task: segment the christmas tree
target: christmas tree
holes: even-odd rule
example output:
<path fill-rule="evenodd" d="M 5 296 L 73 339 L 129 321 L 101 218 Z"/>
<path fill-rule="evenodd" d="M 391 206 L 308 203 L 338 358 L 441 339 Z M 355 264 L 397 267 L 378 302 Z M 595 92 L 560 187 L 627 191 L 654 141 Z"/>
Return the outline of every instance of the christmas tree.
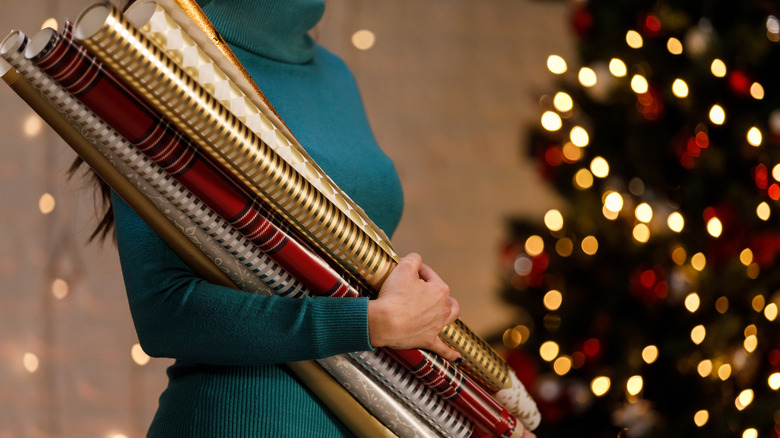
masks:
<path fill-rule="evenodd" d="M 540 125 L 532 128 L 523 146 L 537 161 L 542 174 L 566 200 L 561 208 L 548 211 L 543 217 L 511 220 L 508 242 L 501 255 L 503 300 L 518 307 L 518 323 L 502 333 L 508 361 L 532 389 L 545 419 L 538 436 L 637 437 L 780 437 L 780 332 L 777 319 L 780 302 L 780 98 L 780 5 L 775 1 L 693 1 L 596 0 L 573 4 L 572 24 L 577 40 L 578 60 L 549 56 L 548 65 L 557 87 L 540 98 Z"/>

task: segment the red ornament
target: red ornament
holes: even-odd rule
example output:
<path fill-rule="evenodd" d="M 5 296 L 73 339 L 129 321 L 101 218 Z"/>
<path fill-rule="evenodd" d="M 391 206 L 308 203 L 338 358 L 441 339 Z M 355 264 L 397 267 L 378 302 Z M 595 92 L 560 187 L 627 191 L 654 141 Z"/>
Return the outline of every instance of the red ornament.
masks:
<path fill-rule="evenodd" d="M 729 86 L 732 91 L 737 95 L 744 97 L 749 96 L 752 83 L 747 74 L 739 70 L 734 70 L 729 74 L 728 79 Z"/>
<path fill-rule="evenodd" d="M 579 4 L 573 12 L 571 21 L 573 30 L 578 37 L 582 39 L 588 37 L 593 26 L 594 22 L 593 16 L 584 4 Z"/>
<path fill-rule="evenodd" d="M 651 14 L 647 14 L 641 24 L 642 25 L 643 33 L 648 36 L 653 37 L 659 35 L 662 27 L 661 22 L 655 15 Z"/>

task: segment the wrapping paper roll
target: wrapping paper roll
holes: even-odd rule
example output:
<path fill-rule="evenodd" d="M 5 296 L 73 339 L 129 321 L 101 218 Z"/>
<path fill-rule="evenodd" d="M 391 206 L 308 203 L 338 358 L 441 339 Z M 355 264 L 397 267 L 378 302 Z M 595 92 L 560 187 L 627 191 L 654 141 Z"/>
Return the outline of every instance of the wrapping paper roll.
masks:
<path fill-rule="evenodd" d="M 78 129 L 73 127 L 65 117 L 41 95 L 39 91 L 26 80 L 4 60 L 0 60 L 0 77 L 37 113 L 95 170 L 97 174 L 134 207 L 138 208 L 139 214 L 182 258 L 206 280 L 230 287 L 237 286 L 202 253 L 146 198 L 103 156 L 86 140 Z M 374 437 L 391 437 L 395 435 L 362 407 L 344 388 L 329 377 L 322 369 L 312 362 L 296 362 L 288 365 L 292 372 L 302 380 L 320 399 L 324 401 L 343 422 L 359 436 Z"/>
<path fill-rule="evenodd" d="M 139 29 L 172 59 L 176 60 L 182 68 L 261 139 L 268 138 L 267 130 L 271 129 L 278 133 L 284 132 L 284 125 L 272 125 L 273 116 L 266 118 L 262 114 L 274 113 L 249 76 L 196 5 L 189 0 L 175 0 L 176 6 L 171 4 L 174 0 L 161 0 L 157 3 L 149 0 L 136 3 L 126 14 Z M 536 404 L 517 377 L 500 357 L 459 320 L 442 331 L 442 338 L 462 354 L 466 360 L 464 368 L 471 376 L 484 384 L 502 404 L 531 429 L 536 428 L 541 420 Z M 311 159 L 304 155 L 303 160 L 297 157 L 305 152 L 292 136 L 287 136 L 292 141 L 269 142 L 270 147 L 292 166 L 317 189 L 322 191 L 321 182 L 324 174 Z M 355 206 L 342 210 L 352 219 L 351 213 L 363 211 Z M 389 257 L 398 260 L 390 243 L 385 241 L 381 246 L 390 248 Z M 195 39 L 203 40 L 204 35 L 219 44 L 199 44 Z M 362 216 L 357 222 L 363 230 L 371 220 Z M 340 189 L 331 182 L 326 184 L 328 193 Z M 264 107 L 251 98 L 259 93 Z M 306 166 L 315 166 L 313 172 L 306 172 Z M 214 53 L 215 47 L 219 48 L 224 57 Z M 343 200 L 352 203 L 347 196 L 343 195 Z M 302 168 L 298 165 L 302 162 L 306 164 Z M 227 59 L 233 63 L 226 64 Z"/>
<path fill-rule="evenodd" d="M 138 152 L 127 142 L 110 144 L 111 153 L 115 159 L 125 161 L 131 170 L 146 180 L 181 211 L 193 218 L 209 234 L 213 235 L 232 253 L 237 255 L 251 271 L 262 278 L 272 288 L 278 291 L 305 291 L 292 276 L 273 268 L 269 273 L 267 268 L 276 264 L 263 254 L 258 254 L 257 248 L 233 230 L 220 218 L 201 206 L 201 203 L 167 174 L 156 169 L 156 164 Z M 94 89 L 78 80 L 84 78 L 97 79 L 92 73 L 99 73 L 100 66 L 85 58 L 81 59 L 84 70 L 79 68 L 79 58 L 86 55 L 75 46 L 68 46 L 66 51 L 54 30 L 43 31 L 37 35 L 38 45 L 45 48 L 35 60 L 56 73 L 57 65 L 69 65 L 69 74 L 60 78 L 76 89 L 90 89 L 88 93 L 106 93 L 115 97 L 122 94 L 120 89 Z M 471 434 L 471 425 L 458 413 L 445 405 L 441 405 L 429 412 L 421 410 L 424 401 L 436 398 L 430 390 L 420 390 L 420 382 L 410 374 L 397 374 L 383 377 L 382 384 L 389 384 L 404 394 L 403 398 L 436 430 L 447 436 L 467 436 Z M 393 398 L 383 402 L 383 396 L 377 396 L 377 390 L 371 391 L 370 398 L 364 395 L 368 383 L 353 379 L 341 382 L 348 387 L 360 387 L 364 389 L 361 400 L 389 424 L 404 432 L 401 436 L 408 436 L 409 423 L 415 424 Z M 113 99 L 109 102 L 103 99 L 97 99 L 97 108 L 110 112 L 113 105 L 127 110 L 134 102 Z M 169 137 L 159 137 L 157 142 L 142 141 L 153 150 L 160 144 L 168 146 L 179 139 L 176 135 Z M 344 366 L 335 366 L 330 362 L 341 363 L 341 358 L 330 358 L 322 361 L 339 376 L 344 375 Z M 190 159 L 167 161 L 174 171 L 189 167 L 191 157 L 182 149 Z M 365 366 L 365 362 L 376 364 L 381 361 L 374 352 L 365 352 L 360 365 Z M 414 436 L 430 433 L 427 429 L 414 426 Z M 181 157 L 174 150 L 167 149 L 167 153 L 162 153 L 157 157 L 171 156 Z M 122 117 L 136 125 L 143 119 L 135 117 Z M 126 133 L 132 133 L 132 127 L 124 129 Z M 142 124 L 135 128 L 151 128 Z M 147 118 L 147 123 L 155 123 L 151 118 Z"/>
<path fill-rule="evenodd" d="M 154 163 L 140 153 L 126 140 L 39 69 L 21 55 L 26 40 L 21 32 L 14 32 L 5 39 L 0 55 L 21 73 L 76 130 L 84 135 L 84 139 L 105 157 L 119 173 L 137 187 L 173 223 L 206 255 L 238 285 L 250 292 L 270 293 L 271 288 L 280 294 L 300 296 L 306 293 L 305 289 L 263 254 L 192 196 Z M 362 372 L 349 356 L 343 355 L 317 361 L 345 388 L 353 388 L 352 395 L 385 424 L 392 425 L 393 433 L 403 437 L 453 436 L 465 437 L 470 435 L 471 426 L 464 418 L 449 410 L 441 408 L 445 405 L 438 399 L 438 409 L 430 409 L 439 412 L 438 419 L 430 416 L 426 419 L 436 433 L 423 424 L 413 411 L 420 408 L 408 409 L 390 394 L 368 373 Z M 400 374 L 390 380 L 396 388 L 419 387 L 419 381 L 410 374 Z M 414 406 L 414 400 L 428 400 L 431 396 L 411 394 L 410 405 Z M 378 359 L 373 351 L 364 353 L 375 363 Z M 294 367 L 309 369 L 309 365 L 299 361 Z M 233 268 L 224 269 L 227 261 Z M 216 237 L 222 244 L 217 243 L 212 236 Z M 235 258 L 245 261 L 240 264 Z M 87 160 L 93 166 L 95 161 Z"/>
<path fill-rule="evenodd" d="M 226 179 L 207 161 L 201 158 L 193 147 L 171 127 L 134 99 L 131 90 L 125 89 L 110 73 L 101 70 L 97 61 L 92 61 L 82 48 L 72 43 L 66 30 L 64 39 L 52 31 L 41 31 L 30 47 L 34 62 L 105 119 L 123 135 L 132 139 L 137 148 L 153 160 L 223 217 L 233 218 L 229 222 L 240 232 L 305 284 L 314 294 L 334 296 L 357 296 L 358 292 L 340 279 L 337 274 L 330 272 L 328 266 L 263 217 L 260 205 L 256 204 Z M 421 379 L 441 395 L 467 418 L 491 435 L 508 437 L 523 430 L 512 416 L 471 381 L 460 377 L 455 381 L 440 363 L 422 360 L 422 353 L 415 350 L 387 350 L 392 356 L 408 358 L 404 363 L 419 367 L 424 364 L 426 376 L 437 375 L 437 380 Z M 115 107 L 123 108 L 122 115 L 116 113 Z"/>

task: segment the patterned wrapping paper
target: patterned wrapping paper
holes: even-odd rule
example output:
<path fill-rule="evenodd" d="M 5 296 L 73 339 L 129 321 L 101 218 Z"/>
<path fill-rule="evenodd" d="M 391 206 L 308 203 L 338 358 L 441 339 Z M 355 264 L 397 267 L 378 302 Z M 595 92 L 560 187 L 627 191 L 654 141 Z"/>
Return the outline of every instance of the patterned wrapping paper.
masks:
<path fill-rule="evenodd" d="M 25 100 L 29 105 L 38 111 L 90 166 L 134 207 L 142 203 L 137 195 L 142 192 L 146 198 L 161 196 L 138 174 L 125 168 L 118 156 L 127 155 L 131 146 L 98 118 L 44 74 L 15 52 L 1 54 L 32 79 L 32 85 L 23 79 L 19 80 L 11 69 L 1 69 L 4 78 Z M 321 375 L 323 371 L 306 362 L 298 362 L 290 365 L 294 372 L 310 387 L 319 387 L 315 392 L 336 411 L 344 411 L 341 418 L 360 435 L 371 436 L 391 435 L 388 430 L 372 421 L 371 417 L 352 407 L 349 396 L 338 394 L 345 388 L 384 423 L 392 425 L 394 433 L 402 437 L 429 437 L 433 434 L 418 418 L 380 387 L 374 379 L 364 373 L 346 357 L 335 356 L 318 362 L 338 380 L 342 387 L 331 385 Z M 247 291 L 267 292 L 268 288 L 262 286 L 253 291 L 257 284 L 247 278 L 261 276 L 264 269 L 254 269 L 250 262 L 248 270 L 236 261 L 237 269 L 224 270 L 235 282 L 212 280 L 216 283 L 234 287 L 240 282 L 247 286 Z M 154 199 L 159 211 L 166 211 L 168 220 L 176 221 L 180 231 L 193 234 L 191 221 L 176 210 L 168 200 Z M 144 168 L 161 181 L 152 184 L 164 188 L 171 178 L 154 169 L 155 165 L 147 159 L 128 159 L 129 167 L 137 167 L 143 175 Z M 224 255 L 224 249 L 212 243 L 206 244 L 189 237 L 199 250 L 210 256 L 214 264 L 221 265 L 218 258 Z M 462 420 L 453 421 L 452 417 L 445 415 L 453 431 L 467 429 L 468 425 Z M 417 380 L 411 375 L 395 379 L 401 387 Z M 198 209 L 198 201 L 184 194 L 183 199 L 189 199 L 191 209 Z M 171 244 L 182 251 L 199 253 L 180 244 Z M 289 277 L 282 276 L 280 283 L 289 289 Z M 273 286 L 275 279 L 267 277 L 263 280 Z M 451 436 L 466 436 L 450 433 L 445 428 L 443 434 Z M 168 187 L 169 191 L 181 194 L 175 187 Z M 42 96 L 49 98 L 47 102 L 37 102 Z M 58 111 L 59 117 L 43 112 Z M 153 212 L 155 208 L 143 207 L 146 212 Z M 82 135 L 86 133 L 98 133 L 96 137 Z M 294 290 L 301 290 L 301 285 L 292 285 Z M 247 246 L 239 244 L 238 253 Z M 158 227 L 153 226 L 158 233 L 165 234 Z M 222 228 L 218 220 L 213 227 Z M 112 146 L 117 153 L 107 149 Z M 131 185 L 136 183 L 138 192 Z M 98 150 L 103 156 L 95 155 Z M 229 255 L 226 259 L 233 260 Z"/>
<path fill-rule="evenodd" d="M 182 212 L 190 216 L 227 248 L 230 253 L 236 254 L 254 274 L 259 276 L 273 289 L 283 294 L 301 295 L 302 287 L 296 283 L 294 277 L 274 269 L 268 271 L 267 267 L 276 264 L 263 254 L 258 255 L 258 250 L 208 209 L 202 207 L 200 201 L 178 185 L 169 175 L 157 169 L 155 164 L 137 151 L 127 142 L 111 143 L 109 153 L 125 162 L 130 171 L 153 186 Z M 430 390 L 421 387 L 421 383 L 410 374 L 403 375 L 396 373 L 392 376 L 381 376 L 383 358 L 372 352 L 363 352 L 361 366 L 368 366 L 383 384 L 393 386 L 435 429 L 447 436 L 469 436 L 471 427 L 465 419 L 444 404 L 428 411 L 439 415 L 430 415 L 414 405 L 431 404 L 424 402 L 435 398 Z M 368 378 L 355 378 L 355 371 L 343 366 L 333 365 L 343 363 L 343 359 L 336 357 L 322 361 L 326 369 L 334 370 L 341 383 L 349 387 L 359 387 L 364 390 L 357 394 L 359 399 L 388 424 L 393 424 L 400 436 L 425 436 L 430 433 L 427 428 L 418 426 L 413 414 L 408 414 L 394 399 L 384 400 L 388 394 L 365 381 Z M 56 55 L 61 42 L 56 38 L 57 34 L 52 30 L 39 34 L 49 40 L 51 46 L 46 52 Z M 56 56 L 57 60 L 72 67 L 77 64 L 73 59 Z M 74 66 L 75 78 L 90 77 L 86 72 Z M 122 108 L 127 108 L 127 102 L 120 102 Z M 48 58 L 41 56 L 45 66 Z M 93 63 L 85 63 L 90 66 L 100 68 Z M 78 82 L 70 85 L 79 88 Z M 88 131 L 96 131 L 91 126 Z"/>
<path fill-rule="evenodd" d="M 237 190 L 217 192 L 219 188 L 230 188 L 226 180 L 197 155 L 194 149 L 165 122 L 157 119 L 148 109 L 133 102 L 132 93 L 89 60 L 82 47 L 67 42 L 68 32 L 64 40 L 52 32 L 39 43 L 44 49 L 33 59 L 42 69 L 50 74 L 127 137 L 135 139 L 133 143 L 198 196 L 219 205 L 236 204 L 234 210 L 226 210 L 220 214 L 229 217 L 235 210 L 233 224 L 263 250 L 267 251 L 298 278 L 314 276 L 314 281 L 307 284 L 317 294 L 357 296 L 357 292 L 342 283 L 331 287 L 330 277 L 324 283 L 318 280 L 327 277 L 327 272 L 319 276 L 315 272 L 319 267 L 326 271 L 328 266 L 315 260 L 307 260 L 308 255 L 280 230 L 272 228 L 259 213 L 253 214 L 253 220 L 246 220 L 245 213 L 254 211 L 252 202 L 241 197 L 241 193 Z M 447 400 L 468 418 L 491 434 L 497 436 L 510 436 L 514 431 L 522 432 L 522 426 L 518 427 L 513 417 L 468 379 L 452 380 L 446 370 L 434 363 L 425 363 L 426 370 L 436 370 L 437 380 L 422 380 L 439 393 L 447 395 Z M 392 350 L 393 355 L 411 355 L 406 362 L 418 365 L 422 352 L 412 350 L 402 351 Z M 115 106 L 124 109 L 120 117 L 114 110 Z M 304 271 L 300 266 L 308 266 Z"/>
<path fill-rule="evenodd" d="M 262 94 L 197 5 L 188 0 L 175 0 L 176 5 L 170 5 L 174 0 L 146 0 L 134 4 L 126 14 L 134 24 L 172 59 L 179 63 L 185 71 L 261 138 L 275 114 Z M 465 354 L 468 360 L 465 369 L 474 377 L 481 381 L 494 393 L 496 398 L 528 427 L 534 429 L 541 421 L 538 409 L 523 385 L 516 376 L 492 350 L 487 349 L 473 354 Z M 443 331 L 444 340 L 461 352 L 473 352 L 475 347 L 484 344 L 460 320 Z M 292 142 L 291 148 L 275 146 L 274 150 L 293 166 L 299 161 L 286 157 L 285 151 L 296 150 L 305 155 L 303 148 L 287 133 Z M 300 173 L 319 189 L 318 183 L 324 174 L 317 168 L 318 173 Z M 192 38 L 203 37 L 203 31 L 215 44 L 199 44 Z M 224 57 L 213 56 L 207 51 L 219 47 Z M 359 222 L 361 230 L 371 220 L 366 217 Z M 363 212 L 358 207 L 354 206 L 344 212 Z M 259 95 L 262 103 L 254 104 L 251 98 Z M 281 132 L 285 126 L 276 122 L 274 128 Z M 306 156 L 306 164 L 317 165 Z M 188 18 L 198 23 L 198 30 Z M 269 115 L 267 120 L 261 117 L 263 113 Z M 386 245 L 392 250 L 391 244 L 387 241 Z M 331 182 L 333 189 L 339 189 Z M 346 201 L 352 202 L 345 194 Z M 394 260 L 398 257 L 392 253 Z"/>
<path fill-rule="evenodd" d="M 272 181 L 286 181 L 287 189 L 311 198 L 300 202 L 307 206 L 302 218 L 295 225 L 316 228 L 336 223 L 339 237 L 347 239 L 347 248 L 355 247 L 358 255 L 371 241 L 355 226 L 349 226 L 349 218 L 325 202 L 320 193 L 312 189 L 305 177 L 296 173 L 274 150 L 281 147 L 276 141 L 284 142 L 284 148 L 290 148 L 289 141 L 279 136 L 266 138 L 272 143 L 264 143 L 214 99 L 206 89 L 197 85 L 172 59 L 167 56 L 116 11 L 103 18 L 96 10 L 87 10 L 79 20 L 88 15 L 91 22 L 97 15 L 106 21 L 102 27 L 85 32 L 84 44 L 119 71 L 127 82 L 140 88 L 146 98 L 159 110 L 190 134 L 203 119 L 212 121 L 203 126 L 228 126 L 227 136 L 205 134 L 198 146 L 205 146 L 205 150 L 220 158 L 219 162 L 239 174 L 242 184 L 266 184 L 270 181 L 247 181 L 246 175 L 261 175 L 265 171 L 273 174 Z M 531 400 L 517 394 L 518 388 L 512 388 L 512 383 L 518 381 L 510 378 L 508 365 L 483 341 L 471 333 L 465 325 L 461 323 L 448 325 L 442 333 L 442 338 L 460 352 L 464 358 L 463 368 L 493 391 L 507 390 L 515 395 L 514 400 Z M 388 270 L 394 266 L 396 255 L 390 250 L 384 254 L 376 254 L 390 244 L 384 242 L 380 248 L 364 249 L 372 255 L 382 258 L 382 281 Z M 344 242 L 335 242 L 333 233 L 315 233 L 315 245 L 335 246 L 340 251 L 344 251 Z M 256 164 L 263 162 L 280 167 L 256 171 Z M 182 56 L 174 54 L 176 58 L 184 58 L 183 52 L 189 51 L 191 60 L 202 59 L 191 50 L 181 50 Z M 154 84 L 174 84 L 175 89 L 163 90 Z M 210 145 L 206 143 L 209 138 L 223 140 L 223 144 Z M 139 56 L 151 58 L 142 63 L 135 63 Z M 376 277 L 371 277 L 366 283 L 376 286 Z M 371 261 L 371 257 L 350 259 L 355 260 Z M 133 35 L 129 40 L 123 40 L 121 35 Z M 318 209 L 325 209 L 317 214 L 308 214 Z M 234 162 L 226 161 L 225 158 L 239 158 Z M 347 273 L 353 273 L 347 263 Z M 226 148 L 228 152 L 220 151 L 220 147 Z M 177 36 L 176 41 L 185 41 Z M 265 161 L 260 161 L 260 156 L 265 157 Z"/>

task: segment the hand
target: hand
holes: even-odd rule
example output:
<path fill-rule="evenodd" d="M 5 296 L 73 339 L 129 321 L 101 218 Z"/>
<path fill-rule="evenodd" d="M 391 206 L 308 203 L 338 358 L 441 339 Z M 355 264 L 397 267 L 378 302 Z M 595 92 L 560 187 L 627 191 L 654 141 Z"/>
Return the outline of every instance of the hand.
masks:
<path fill-rule="evenodd" d="M 372 346 L 402 349 L 420 348 L 429 350 L 450 361 L 454 361 L 460 358 L 460 354 L 443 342 L 438 336 L 443 327 L 451 323 L 459 317 L 460 309 L 456 300 L 449 295 L 449 288 L 431 268 L 424 264 L 418 254 L 412 253 L 400 260 L 398 264 L 385 281 L 376 299 L 369 301 L 368 309 L 369 339 Z"/>

